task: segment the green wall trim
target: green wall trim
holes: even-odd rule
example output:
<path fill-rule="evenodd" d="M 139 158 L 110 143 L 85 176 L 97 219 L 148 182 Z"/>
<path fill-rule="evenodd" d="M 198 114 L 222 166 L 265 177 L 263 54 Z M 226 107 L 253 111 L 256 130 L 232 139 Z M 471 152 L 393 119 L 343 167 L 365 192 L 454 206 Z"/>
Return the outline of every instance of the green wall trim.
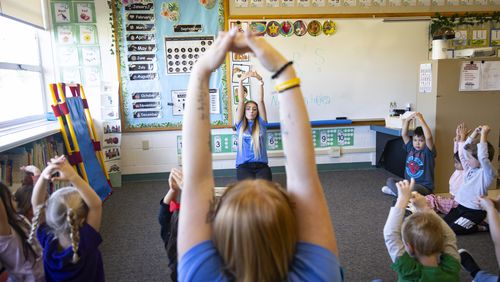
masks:
<path fill-rule="evenodd" d="M 376 169 L 370 162 L 358 162 L 354 163 L 347 163 L 325 164 L 318 164 L 317 167 L 319 172 L 331 171 L 350 170 Z M 144 174 L 133 174 L 123 175 L 122 182 L 132 182 L 155 181 L 167 181 L 168 179 L 169 173 L 148 173 Z M 220 170 L 214 170 L 214 177 L 236 177 L 236 169 L 224 169 Z M 272 167 L 273 174 L 281 174 L 285 173 L 285 166 L 280 166 L 278 167 Z"/>

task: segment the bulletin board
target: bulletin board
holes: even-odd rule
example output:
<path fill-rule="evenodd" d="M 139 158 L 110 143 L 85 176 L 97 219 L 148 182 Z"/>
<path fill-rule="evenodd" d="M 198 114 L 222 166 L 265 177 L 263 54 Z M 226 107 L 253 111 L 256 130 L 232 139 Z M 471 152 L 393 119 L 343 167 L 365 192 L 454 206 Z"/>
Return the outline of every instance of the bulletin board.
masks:
<path fill-rule="evenodd" d="M 117 56 L 119 67 L 122 128 L 123 132 L 169 130 L 181 129 L 188 82 L 193 65 L 213 43 L 219 31 L 225 28 L 227 8 L 223 0 L 191 1 L 176 0 L 115 0 L 113 7 L 114 22 Z M 227 88 L 226 65 L 225 63 L 211 74 L 209 85 L 211 125 L 215 128 L 230 126 L 230 115 Z"/>

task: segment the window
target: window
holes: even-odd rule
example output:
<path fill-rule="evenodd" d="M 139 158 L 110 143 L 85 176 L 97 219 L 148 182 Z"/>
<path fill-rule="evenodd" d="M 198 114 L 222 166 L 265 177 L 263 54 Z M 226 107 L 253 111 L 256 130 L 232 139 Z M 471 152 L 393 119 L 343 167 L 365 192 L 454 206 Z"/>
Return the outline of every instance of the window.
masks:
<path fill-rule="evenodd" d="M 19 124 L 44 118 L 47 110 L 47 105 L 44 90 L 44 82 L 43 69 L 41 63 L 40 46 L 38 38 L 40 30 L 30 25 L 26 24 L 4 17 L 0 16 L 0 128 L 17 125 Z"/>

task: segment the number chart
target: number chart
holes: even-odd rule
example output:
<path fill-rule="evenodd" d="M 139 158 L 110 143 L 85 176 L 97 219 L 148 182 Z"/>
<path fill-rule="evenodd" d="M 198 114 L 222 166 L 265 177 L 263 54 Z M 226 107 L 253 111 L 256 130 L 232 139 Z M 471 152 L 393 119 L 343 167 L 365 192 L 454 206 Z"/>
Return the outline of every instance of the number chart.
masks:
<path fill-rule="evenodd" d="M 313 144 L 315 148 L 320 148 L 344 146 L 354 146 L 354 128 L 322 128 L 320 129 L 313 129 L 312 132 Z M 233 153 L 237 152 L 238 142 L 237 134 L 216 134 L 212 136 L 212 153 Z M 281 132 L 277 130 L 268 130 L 267 135 L 266 146 L 268 151 L 278 151 L 283 150 L 283 146 Z M 182 144 L 182 136 L 178 135 L 177 138 L 177 150 L 178 154 L 181 154 Z"/>

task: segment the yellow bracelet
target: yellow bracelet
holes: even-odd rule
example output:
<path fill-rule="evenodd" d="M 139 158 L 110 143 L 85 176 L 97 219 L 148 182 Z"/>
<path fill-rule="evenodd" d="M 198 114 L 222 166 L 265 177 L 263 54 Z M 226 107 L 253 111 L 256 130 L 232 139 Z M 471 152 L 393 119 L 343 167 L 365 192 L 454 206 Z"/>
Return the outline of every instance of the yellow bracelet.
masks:
<path fill-rule="evenodd" d="M 280 92 L 281 92 L 292 87 L 294 87 L 300 85 L 300 79 L 297 77 L 296 77 L 289 80 L 279 84 L 275 86 L 275 91 Z"/>

